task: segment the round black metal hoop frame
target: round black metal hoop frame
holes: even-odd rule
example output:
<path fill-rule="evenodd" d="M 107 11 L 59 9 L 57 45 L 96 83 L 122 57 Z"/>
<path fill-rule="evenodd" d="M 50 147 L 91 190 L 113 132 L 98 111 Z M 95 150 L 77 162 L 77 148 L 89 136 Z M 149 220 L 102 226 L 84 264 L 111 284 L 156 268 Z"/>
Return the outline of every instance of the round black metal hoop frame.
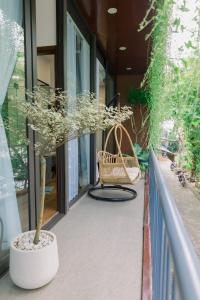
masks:
<path fill-rule="evenodd" d="M 96 200 L 107 201 L 114 202 L 118 202 L 129 201 L 135 199 L 137 196 L 137 192 L 134 190 L 130 188 L 119 185 L 115 185 L 109 186 L 105 185 L 103 186 L 97 187 L 93 187 L 88 190 L 88 195 L 94 199 Z M 131 196 L 120 197 L 122 198 L 108 197 L 103 196 L 105 197 L 98 196 L 93 194 L 94 191 L 101 190 L 110 190 L 108 189 L 112 189 L 124 191 L 129 193 L 130 195 Z"/>

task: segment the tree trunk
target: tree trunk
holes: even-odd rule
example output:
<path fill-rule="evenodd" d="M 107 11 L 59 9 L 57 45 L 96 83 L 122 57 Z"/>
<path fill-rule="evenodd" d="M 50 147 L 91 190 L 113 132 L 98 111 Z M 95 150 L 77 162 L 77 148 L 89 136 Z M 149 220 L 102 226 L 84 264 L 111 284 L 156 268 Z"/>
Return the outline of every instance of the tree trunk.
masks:
<path fill-rule="evenodd" d="M 195 155 L 193 154 L 192 162 L 191 177 L 191 181 L 195 181 L 196 175 L 196 167 L 197 167 Z"/>
<path fill-rule="evenodd" d="M 43 156 L 41 156 L 41 175 L 41 186 L 40 203 L 40 209 L 39 216 L 37 224 L 37 227 L 34 239 L 34 244 L 38 244 L 38 243 L 40 239 L 40 233 L 42 225 L 43 219 L 44 208 L 45 194 L 46 176 L 46 158 Z"/>

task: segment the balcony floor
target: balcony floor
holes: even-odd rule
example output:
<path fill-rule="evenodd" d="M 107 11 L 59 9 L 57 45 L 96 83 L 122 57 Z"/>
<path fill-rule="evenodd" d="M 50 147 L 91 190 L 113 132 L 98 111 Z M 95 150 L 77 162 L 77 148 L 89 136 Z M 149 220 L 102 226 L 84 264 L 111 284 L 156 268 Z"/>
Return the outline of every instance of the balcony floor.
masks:
<path fill-rule="evenodd" d="M 137 198 L 129 202 L 113 203 L 93 200 L 88 197 L 84 197 L 72 207 L 68 214 L 51 230 L 56 233 L 58 241 L 60 260 L 60 267 L 56 278 L 48 285 L 40 289 L 32 291 L 25 291 L 14 286 L 7 275 L 0 280 L 0 300 L 39 300 L 43 299 L 54 300 L 140 300 L 141 298 L 142 259 L 143 245 L 143 231 L 144 181 L 141 180 L 134 186 L 138 193 Z"/>

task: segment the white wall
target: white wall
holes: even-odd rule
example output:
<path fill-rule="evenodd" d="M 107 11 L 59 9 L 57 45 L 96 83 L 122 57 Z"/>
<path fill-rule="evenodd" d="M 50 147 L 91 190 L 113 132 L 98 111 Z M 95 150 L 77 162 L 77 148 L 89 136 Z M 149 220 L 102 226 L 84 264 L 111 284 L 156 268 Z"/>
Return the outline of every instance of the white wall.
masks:
<path fill-rule="evenodd" d="M 54 59 L 54 55 L 40 55 L 42 56 L 37 56 L 37 69 L 38 79 L 46 83 L 51 87 L 55 87 L 55 76 Z"/>
<path fill-rule="evenodd" d="M 36 0 L 36 27 L 37 41 L 37 45 L 38 47 L 56 45 L 56 0 Z"/>

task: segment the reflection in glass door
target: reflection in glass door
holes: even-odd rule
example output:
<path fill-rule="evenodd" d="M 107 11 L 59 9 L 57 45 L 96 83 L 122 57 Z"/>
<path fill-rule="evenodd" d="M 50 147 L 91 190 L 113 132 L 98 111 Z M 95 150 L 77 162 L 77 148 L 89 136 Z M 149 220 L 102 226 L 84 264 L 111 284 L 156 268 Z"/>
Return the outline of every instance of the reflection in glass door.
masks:
<path fill-rule="evenodd" d="M 17 0 L 12 2 L 12 9 L 10 9 L 11 4 L 10 1 L 4 1 L 4 5 L 0 7 L 1 20 L 0 33 L 1 38 L 0 47 L 0 138 L 0 227 L 0 273 L 4 271 L 7 267 L 10 242 L 19 233 L 28 229 L 29 225 L 28 218 L 28 191 L 29 187 L 28 174 L 28 155 L 26 139 L 26 120 L 22 114 L 18 111 L 17 106 L 16 97 L 20 101 L 25 101 L 24 42 L 24 37 L 22 25 L 23 21 L 23 1 Z M 6 128 L 9 124 L 9 130 Z"/>
<path fill-rule="evenodd" d="M 45 224 L 53 217 L 58 213 L 58 209 L 57 188 L 57 172 L 56 153 L 46 158 L 46 177 L 45 200 L 45 204 L 44 211 L 43 224 Z M 55 84 L 55 55 L 51 54 L 46 55 L 38 55 L 37 60 L 38 83 L 41 89 L 45 89 L 47 93 L 50 91 L 50 88 L 54 88 Z"/>
<path fill-rule="evenodd" d="M 67 77 L 66 87 L 70 95 L 75 99 L 76 95 L 90 90 L 90 49 L 89 45 L 78 29 L 71 17 L 70 17 L 68 13 L 67 20 L 67 66 L 68 66 L 66 71 Z M 82 190 L 89 184 L 90 180 L 90 135 L 84 135 L 78 139 L 74 139 L 68 143 L 68 182 L 69 180 L 68 192 L 69 202 L 75 199 L 81 190 Z"/>
<path fill-rule="evenodd" d="M 6 133 L 12 167 L 16 193 L 20 217 L 21 222 L 22 230 L 25 231 L 29 229 L 28 209 L 28 152 L 26 140 L 26 132 L 27 128 L 26 124 L 26 120 L 22 114 L 18 111 L 17 106 L 17 101 L 25 101 L 25 93 L 24 62 L 24 52 L 18 52 L 15 67 L 8 88 L 6 97 L 3 106 L 2 110 L 2 114 L 5 126 L 5 128 L 8 123 L 10 130 L 6 129 Z"/>
<path fill-rule="evenodd" d="M 89 46 L 85 39 L 82 36 L 78 30 L 76 32 L 76 95 L 83 93 L 85 91 L 89 91 L 90 87 L 90 81 L 89 83 L 90 73 L 89 66 L 90 66 L 89 62 L 89 58 L 90 52 Z M 83 189 L 89 184 L 90 180 L 90 135 L 82 135 L 78 140 L 78 157 L 79 177 L 78 182 L 79 190 Z"/>
<path fill-rule="evenodd" d="M 104 104 L 105 106 L 106 98 L 106 84 L 105 86 L 106 74 L 105 69 L 98 59 L 97 58 L 96 69 L 96 74 L 97 82 L 96 91 L 97 99 L 99 99 L 99 103 Z M 104 132 L 100 131 L 96 133 L 96 146 L 97 152 L 102 150 L 103 146 L 103 133 Z"/>

